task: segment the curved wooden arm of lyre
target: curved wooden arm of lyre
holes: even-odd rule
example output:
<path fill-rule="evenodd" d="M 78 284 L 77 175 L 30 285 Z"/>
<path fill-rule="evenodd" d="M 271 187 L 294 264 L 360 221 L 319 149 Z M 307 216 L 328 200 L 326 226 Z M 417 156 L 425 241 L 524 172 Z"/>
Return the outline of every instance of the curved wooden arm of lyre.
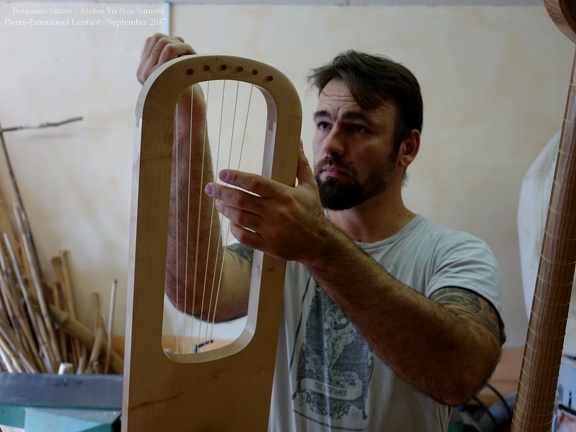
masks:
<path fill-rule="evenodd" d="M 247 324 L 240 337 L 225 348 L 184 357 L 172 358 L 165 354 L 161 345 L 167 236 L 175 109 L 179 96 L 183 90 L 196 83 L 214 80 L 235 80 L 253 84 L 261 90 L 266 102 L 268 114 L 263 166 L 263 175 L 289 185 L 294 185 L 297 163 L 301 121 L 301 108 L 297 93 L 287 78 L 274 68 L 259 62 L 238 57 L 195 55 L 176 59 L 160 67 L 143 86 L 138 102 L 136 117 L 136 135 L 130 241 L 130 254 L 123 403 L 122 430 L 134 432 L 159 431 L 266 431 L 267 425 L 284 283 L 285 263 L 255 251 Z"/>
<path fill-rule="evenodd" d="M 564 35 L 573 42 L 576 43 L 576 3 L 572 0 L 544 0 L 544 4 L 550 17 Z"/>
<path fill-rule="evenodd" d="M 512 426 L 512 432 L 547 432 L 551 430 L 555 396 L 574 274 L 576 259 L 576 130 L 574 126 L 576 119 L 576 93 L 574 89 L 575 63 L 572 73 L 556 166 L 542 248 L 537 280 L 534 295 Z M 576 0 L 544 0 L 545 4 L 550 16 L 564 34 L 572 41 L 576 43 Z"/>

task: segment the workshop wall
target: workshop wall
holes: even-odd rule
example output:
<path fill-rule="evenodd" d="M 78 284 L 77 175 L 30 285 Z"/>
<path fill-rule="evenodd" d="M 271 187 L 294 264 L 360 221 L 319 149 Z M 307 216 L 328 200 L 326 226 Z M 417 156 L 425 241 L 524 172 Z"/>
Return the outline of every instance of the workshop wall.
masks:
<path fill-rule="evenodd" d="M 409 208 L 444 224 L 469 231 L 485 239 L 494 250 L 502 266 L 504 310 L 509 346 L 523 345 L 527 323 L 520 274 L 516 217 L 519 191 L 524 174 L 545 143 L 561 128 L 574 47 L 557 29 L 542 6 L 359 6 L 173 5 L 171 14 L 140 16 L 121 11 L 119 4 L 91 3 L 0 3 L 0 8 L 0 53 L 3 59 L 0 86 L 0 120 L 2 127 L 35 124 L 83 115 L 83 120 L 60 127 L 4 133 L 7 147 L 37 245 L 44 272 L 51 277 L 50 257 L 67 249 L 78 312 L 86 323 L 91 322 L 90 292 L 100 292 L 103 311 L 108 309 L 111 282 L 118 279 L 114 333 L 124 335 L 132 170 L 134 109 L 139 89 L 135 72 L 145 37 L 170 25 L 173 33 L 185 37 L 198 52 L 235 54 L 259 59 L 284 71 L 295 82 L 304 104 L 303 140 L 309 153 L 315 95 L 309 91 L 304 77 L 310 68 L 322 64 L 341 51 L 350 48 L 385 54 L 409 67 L 421 82 L 426 109 L 421 152 L 411 168 L 405 191 Z M 0 191 L 8 203 L 14 198 L 4 163 L 0 159 Z M 74 9 L 67 15 L 55 10 L 42 17 L 24 12 L 36 8 Z M 30 18 L 40 21 L 69 19 L 68 23 L 31 24 Z M 131 3 L 130 7 L 160 8 L 164 5 Z M 80 8 L 101 8 L 100 17 Z"/>

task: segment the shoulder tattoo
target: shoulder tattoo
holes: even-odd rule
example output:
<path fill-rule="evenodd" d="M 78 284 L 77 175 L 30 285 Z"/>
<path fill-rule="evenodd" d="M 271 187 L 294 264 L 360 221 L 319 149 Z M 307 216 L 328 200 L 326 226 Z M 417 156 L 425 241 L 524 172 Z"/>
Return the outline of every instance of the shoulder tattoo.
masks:
<path fill-rule="evenodd" d="M 235 243 L 230 245 L 226 246 L 226 250 L 237 255 L 238 257 L 251 263 L 253 262 L 253 249 L 239 243 Z"/>
<path fill-rule="evenodd" d="M 505 339 L 504 326 L 498 314 L 493 306 L 487 301 L 479 295 L 471 291 L 460 288 L 449 287 L 440 289 L 432 294 L 430 299 L 442 305 L 458 316 L 466 320 L 484 328 L 494 335 L 500 343 L 504 343 Z"/>

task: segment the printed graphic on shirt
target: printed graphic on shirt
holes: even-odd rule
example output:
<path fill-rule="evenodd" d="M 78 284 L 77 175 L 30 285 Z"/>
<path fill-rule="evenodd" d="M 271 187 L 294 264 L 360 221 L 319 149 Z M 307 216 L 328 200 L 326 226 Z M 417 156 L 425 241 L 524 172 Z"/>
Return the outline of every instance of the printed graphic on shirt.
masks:
<path fill-rule="evenodd" d="M 370 423 L 366 400 L 374 363 L 372 350 L 358 333 L 356 329 L 322 289 L 316 286 L 305 328 L 304 340 L 299 353 L 296 377 L 296 391 L 293 396 L 295 412 L 317 423 L 346 431 L 357 431 L 366 430 Z"/>

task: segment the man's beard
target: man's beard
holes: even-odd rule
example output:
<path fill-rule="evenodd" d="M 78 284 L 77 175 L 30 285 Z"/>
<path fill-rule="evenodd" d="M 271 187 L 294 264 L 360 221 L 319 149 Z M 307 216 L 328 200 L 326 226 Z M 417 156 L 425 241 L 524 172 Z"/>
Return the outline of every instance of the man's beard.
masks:
<path fill-rule="evenodd" d="M 393 153 L 376 169 L 369 175 L 363 183 L 358 182 L 356 169 L 335 160 L 331 157 L 326 157 L 321 163 L 317 164 L 315 177 L 318 184 L 321 201 L 324 208 L 331 210 L 344 210 L 352 208 L 360 204 L 386 190 L 389 186 L 395 173 L 396 161 L 397 154 Z M 333 165 L 343 168 L 348 173 L 349 177 L 348 182 L 342 183 L 335 178 L 329 177 L 324 180 L 320 180 L 320 173 L 323 167 Z"/>

